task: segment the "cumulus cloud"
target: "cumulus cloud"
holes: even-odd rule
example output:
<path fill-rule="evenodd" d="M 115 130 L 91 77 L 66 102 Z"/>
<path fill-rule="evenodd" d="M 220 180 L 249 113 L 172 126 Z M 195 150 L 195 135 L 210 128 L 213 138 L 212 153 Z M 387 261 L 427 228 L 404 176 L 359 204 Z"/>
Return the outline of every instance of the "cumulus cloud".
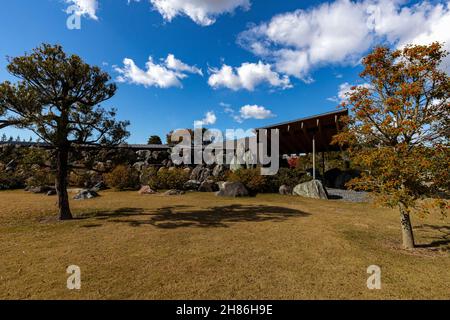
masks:
<path fill-rule="evenodd" d="M 217 119 L 217 118 L 214 112 L 212 111 L 210 111 L 206 113 L 204 118 L 202 120 L 198 120 L 194 122 L 194 127 L 202 127 L 208 125 L 213 125 L 216 123 Z"/>
<path fill-rule="evenodd" d="M 347 82 L 346 82 L 339 85 L 337 96 L 332 97 L 327 99 L 327 100 L 338 103 L 341 103 L 347 100 L 347 94 L 351 92 L 353 87 L 371 88 L 371 85 L 367 83 L 357 85 L 353 85 Z"/>
<path fill-rule="evenodd" d="M 237 111 L 229 104 L 223 103 L 219 104 L 224 108 L 224 112 L 230 116 L 235 122 L 241 123 L 248 119 L 256 119 L 260 120 L 275 117 L 271 110 L 269 110 L 262 106 L 254 105 L 247 105 L 243 106 Z"/>
<path fill-rule="evenodd" d="M 175 58 L 174 54 L 169 54 L 167 58 L 166 59 L 166 65 L 169 69 L 181 72 L 185 72 L 197 74 L 203 76 L 203 71 L 195 66 L 190 66 Z"/>
<path fill-rule="evenodd" d="M 119 73 L 117 80 L 118 82 L 129 83 L 151 87 L 167 88 L 174 87 L 182 87 L 181 80 L 187 77 L 187 73 L 196 73 L 202 75 L 202 71 L 196 67 L 190 66 L 175 58 L 175 55 L 169 54 L 165 60 L 158 63 L 155 62 L 151 56 L 146 64 L 145 70 L 138 67 L 132 59 L 126 58 L 123 61 L 123 67 L 115 67 L 115 71 Z"/>
<path fill-rule="evenodd" d="M 279 87 L 283 89 L 290 88 L 291 84 L 288 76 L 281 76 L 276 72 L 272 70 L 272 66 L 259 61 L 258 63 L 243 63 L 240 67 L 234 68 L 225 64 L 219 69 L 216 68 L 210 69 L 211 75 L 209 78 L 208 83 L 211 87 L 216 88 L 224 87 L 236 91 L 242 89 L 252 91 L 259 85 L 265 83 L 273 87 Z"/>
<path fill-rule="evenodd" d="M 240 115 L 242 119 L 264 119 L 271 118 L 275 116 L 271 111 L 262 106 L 254 105 L 246 105 L 240 108 Z"/>
<path fill-rule="evenodd" d="M 74 5 L 78 8 L 75 12 L 75 14 L 82 16 L 86 16 L 92 19 L 97 20 L 98 20 L 98 18 L 96 14 L 98 8 L 98 4 L 97 0 L 67 0 L 65 1 L 69 4 Z"/>
<path fill-rule="evenodd" d="M 250 8 L 250 0 L 174 0 L 150 0 L 150 2 L 153 6 L 163 17 L 166 21 L 171 21 L 178 16 L 186 16 L 193 20 L 196 23 L 203 26 L 208 26 L 214 24 L 218 16 L 227 13 L 231 13 L 240 8 L 247 10 Z M 138 2 L 141 0 L 133 0 Z"/>
<path fill-rule="evenodd" d="M 313 68 L 333 64 L 355 64 L 374 45 L 382 41 L 386 41 L 393 46 L 400 47 L 410 43 L 415 44 L 427 44 L 434 41 L 446 42 L 446 48 L 450 50 L 450 10 L 448 1 L 423 1 L 416 4 L 405 5 L 405 1 L 399 0 L 369 0 L 361 1 L 337 0 L 331 3 L 325 3 L 306 10 L 298 10 L 274 16 L 270 21 L 254 26 L 240 34 L 238 40 L 240 44 L 251 51 L 256 55 L 272 62 L 278 72 L 307 81 L 311 81 L 310 75 Z"/>

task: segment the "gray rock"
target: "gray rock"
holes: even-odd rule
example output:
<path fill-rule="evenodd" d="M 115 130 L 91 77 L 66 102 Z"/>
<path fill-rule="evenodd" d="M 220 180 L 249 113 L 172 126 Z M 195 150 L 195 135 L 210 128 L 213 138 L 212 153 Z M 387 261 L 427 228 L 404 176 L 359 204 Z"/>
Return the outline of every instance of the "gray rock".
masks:
<path fill-rule="evenodd" d="M 91 190 L 95 192 L 97 192 L 108 189 L 106 185 L 102 180 L 101 182 L 99 182 L 90 189 Z"/>
<path fill-rule="evenodd" d="M 55 189 L 51 189 L 53 190 L 49 190 L 47 193 L 47 196 L 52 196 L 57 195 L 57 193 Z"/>
<path fill-rule="evenodd" d="M 208 168 L 204 168 L 201 173 L 199 179 L 200 182 L 203 182 L 208 180 L 211 176 L 211 170 Z"/>
<path fill-rule="evenodd" d="M 219 188 L 217 184 L 217 183 L 211 180 L 207 180 L 207 181 L 202 182 L 199 188 L 198 187 L 198 191 L 203 192 L 216 192 L 220 189 Z"/>
<path fill-rule="evenodd" d="M 185 194 L 185 191 L 173 189 L 171 190 L 169 190 L 164 193 L 165 196 L 172 196 L 181 195 Z"/>
<path fill-rule="evenodd" d="M 293 195 L 296 195 L 309 198 L 320 199 L 328 199 L 328 195 L 325 189 L 322 184 L 319 180 L 313 180 L 308 182 L 307 182 L 297 185 L 293 190 Z"/>
<path fill-rule="evenodd" d="M 37 194 L 48 193 L 49 191 L 56 190 L 54 187 L 46 186 L 40 186 L 36 187 L 30 186 L 32 187 L 27 187 L 25 190 L 32 193 Z"/>
<path fill-rule="evenodd" d="M 217 184 L 219 188 L 219 190 L 223 189 L 224 185 L 226 182 L 224 181 L 220 181 L 218 182 L 217 183 Z"/>
<path fill-rule="evenodd" d="M 14 160 L 12 160 L 6 164 L 5 171 L 8 172 L 12 172 L 16 169 L 17 165 L 16 160 L 12 159 Z"/>
<path fill-rule="evenodd" d="M 190 176 L 190 180 L 194 180 L 199 181 L 203 170 L 204 170 L 204 167 L 201 165 L 197 165 L 192 171 Z"/>
<path fill-rule="evenodd" d="M 142 161 L 141 162 L 137 162 L 133 164 L 133 168 L 136 170 L 140 172 L 144 169 L 146 168 L 146 163 Z"/>
<path fill-rule="evenodd" d="M 292 195 L 293 189 L 292 187 L 285 185 L 281 185 L 283 186 L 280 186 L 279 190 L 279 194 L 284 195 Z"/>
<path fill-rule="evenodd" d="M 213 170 L 212 175 L 217 178 L 218 177 L 225 173 L 225 167 L 222 165 L 218 165 L 216 166 L 215 166 Z"/>
<path fill-rule="evenodd" d="M 189 180 L 183 185 L 183 189 L 186 190 L 198 190 L 201 184 L 199 181 L 195 180 Z"/>
<path fill-rule="evenodd" d="M 173 166 L 174 165 L 172 161 L 173 160 L 168 160 L 166 164 L 166 167 L 169 168 Z"/>
<path fill-rule="evenodd" d="M 75 200 L 85 200 L 95 198 L 99 196 L 98 193 L 92 190 L 91 190 L 86 189 L 82 190 L 72 198 Z"/>
<path fill-rule="evenodd" d="M 221 185 L 221 189 L 220 190 L 216 195 L 222 197 L 244 197 L 249 196 L 249 192 L 241 182 L 226 182 Z"/>
<path fill-rule="evenodd" d="M 151 151 L 147 150 L 140 150 L 136 152 L 137 157 L 139 161 L 147 161 L 152 155 Z"/>

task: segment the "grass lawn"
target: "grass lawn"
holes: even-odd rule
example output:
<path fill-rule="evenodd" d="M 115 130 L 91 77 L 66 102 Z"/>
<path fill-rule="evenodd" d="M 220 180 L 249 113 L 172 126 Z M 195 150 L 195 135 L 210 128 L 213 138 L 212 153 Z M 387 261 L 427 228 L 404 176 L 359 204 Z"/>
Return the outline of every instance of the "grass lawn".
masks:
<path fill-rule="evenodd" d="M 56 214 L 55 197 L 30 194 L 23 191 L 0 192 L 0 299 L 37 299 L 41 298 L 64 299 L 333 299 L 394 299 L 427 298 L 450 299 L 450 229 L 449 218 L 443 219 L 436 214 L 422 219 L 414 217 L 416 240 L 422 247 L 412 252 L 401 250 L 398 213 L 385 209 L 374 208 L 370 205 L 305 199 L 299 197 L 264 195 L 246 199 L 221 199 L 212 194 L 194 193 L 171 197 L 158 195 L 141 196 L 134 192 L 103 192 L 100 198 L 70 204 L 77 219 L 69 222 L 59 222 L 54 218 Z M 81 267 L 82 289 L 70 291 L 66 287 L 67 265 L 77 265 Z M 368 290 L 366 286 L 368 275 L 366 271 L 369 265 L 379 265 L 382 270 L 382 290 Z"/>

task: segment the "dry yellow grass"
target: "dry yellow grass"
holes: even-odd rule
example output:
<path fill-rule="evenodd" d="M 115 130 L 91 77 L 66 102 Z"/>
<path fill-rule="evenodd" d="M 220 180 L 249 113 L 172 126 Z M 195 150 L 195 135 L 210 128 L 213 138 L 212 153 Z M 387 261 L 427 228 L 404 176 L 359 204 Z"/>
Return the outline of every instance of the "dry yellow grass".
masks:
<path fill-rule="evenodd" d="M 423 220 L 414 219 L 417 242 L 424 246 L 414 252 L 401 250 L 398 215 L 390 210 L 373 208 L 368 205 L 314 200 L 274 195 L 263 195 L 247 199 L 220 199 L 211 194 L 194 193 L 181 196 L 141 196 L 134 192 L 104 192 L 100 198 L 82 202 L 72 202 L 72 208 L 78 219 L 70 222 L 55 221 L 55 198 L 15 191 L 0 193 L 0 299 L 36 299 L 41 298 L 64 299 L 214 299 L 394 299 L 427 298 L 450 299 L 449 221 L 432 215 Z M 80 291 L 69 291 L 66 287 L 66 267 L 73 264 L 80 266 L 82 274 L 82 287 Z M 382 289 L 370 291 L 366 288 L 367 267 L 374 264 L 382 267 Z"/>

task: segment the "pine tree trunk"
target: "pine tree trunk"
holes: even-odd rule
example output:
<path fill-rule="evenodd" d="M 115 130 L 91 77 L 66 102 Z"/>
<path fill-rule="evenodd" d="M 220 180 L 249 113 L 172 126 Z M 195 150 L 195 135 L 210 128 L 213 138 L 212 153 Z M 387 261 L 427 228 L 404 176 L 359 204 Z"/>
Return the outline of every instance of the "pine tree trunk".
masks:
<path fill-rule="evenodd" d="M 411 249 L 415 248 L 415 244 L 412 226 L 409 213 L 408 213 L 403 205 L 399 206 L 401 221 L 402 233 L 403 247 L 406 249 Z"/>
<path fill-rule="evenodd" d="M 59 148 L 57 152 L 57 168 L 56 185 L 56 189 L 58 196 L 59 218 L 61 220 L 69 220 L 73 219 L 70 209 L 67 189 L 68 183 L 68 153 L 69 153 L 67 148 Z"/>

